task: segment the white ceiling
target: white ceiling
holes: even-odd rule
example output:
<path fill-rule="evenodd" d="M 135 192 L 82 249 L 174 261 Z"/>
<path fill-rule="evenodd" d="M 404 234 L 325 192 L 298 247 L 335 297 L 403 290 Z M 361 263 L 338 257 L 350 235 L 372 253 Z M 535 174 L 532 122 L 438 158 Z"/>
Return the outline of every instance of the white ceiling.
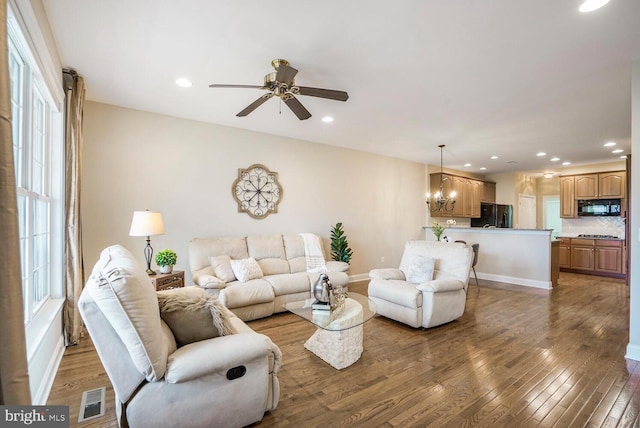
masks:
<path fill-rule="evenodd" d="M 620 160 L 602 145 L 611 139 L 629 153 L 631 129 L 631 62 L 640 58 L 640 0 L 612 0 L 604 8 L 586 15 L 577 11 L 581 0 L 367 0 L 294 1 L 290 0 L 173 0 L 43 0 L 64 66 L 75 68 L 85 79 L 88 100 L 365 151 L 436 165 L 440 162 L 439 144 L 444 144 L 444 166 L 484 174 L 512 171 L 544 170 L 563 171 L 559 163 L 566 160 L 576 164 Z M 314 116 L 302 122 L 275 97 L 246 117 L 239 118 L 234 115 L 265 92 L 255 89 L 209 89 L 210 83 L 261 84 L 275 58 L 285 58 L 298 70 L 297 85 L 344 90 L 351 96 L 346 103 L 304 96 L 298 98 Z M 193 87 L 186 89 L 174 85 L 179 76 L 193 81 Z M 330 125 L 320 121 L 327 114 L 336 118 Z M 544 159 L 534 156 L 539 150 L 549 153 Z M 561 162 L 549 162 L 552 155 L 560 158 Z"/>

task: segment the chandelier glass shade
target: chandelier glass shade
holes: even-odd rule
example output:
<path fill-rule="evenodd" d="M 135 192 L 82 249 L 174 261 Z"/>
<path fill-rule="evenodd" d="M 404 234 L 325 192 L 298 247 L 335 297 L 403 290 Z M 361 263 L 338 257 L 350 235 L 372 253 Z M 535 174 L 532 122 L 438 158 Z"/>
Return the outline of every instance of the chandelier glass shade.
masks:
<path fill-rule="evenodd" d="M 444 191 L 444 182 L 445 180 L 443 172 L 443 149 L 446 145 L 439 145 L 441 154 L 440 165 L 440 177 L 439 190 L 433 195 L 427 192 L 426 198 L 426 202 L 430 212 L 435 213 L 439 212 L 444 213 L 448 213 L 453 211 L 455 206 L 456 200 L 455 201 L 456 191 L 451 191 L 448 196 L 445 196 Z"/>

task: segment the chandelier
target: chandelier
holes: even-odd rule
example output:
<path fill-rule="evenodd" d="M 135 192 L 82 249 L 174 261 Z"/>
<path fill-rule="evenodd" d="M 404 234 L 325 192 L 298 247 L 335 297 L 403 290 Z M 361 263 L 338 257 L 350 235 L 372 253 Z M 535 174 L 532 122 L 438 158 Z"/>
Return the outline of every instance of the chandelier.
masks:
<path fill-rule="evenodd" d="M 443 164 L 443 149 L 446 145 L 442 144 L 438 146 L 441 152 L 440 167 L 440 178 L 439 191 L 434 194 L 432 200 L 430 193 L 426 194 L 427 199 L 426 202 L 430 212 L 450 212 L 454 211 L 456 191 L 451 191 L 448 197 L 444 195 L 444 187 Z"/>

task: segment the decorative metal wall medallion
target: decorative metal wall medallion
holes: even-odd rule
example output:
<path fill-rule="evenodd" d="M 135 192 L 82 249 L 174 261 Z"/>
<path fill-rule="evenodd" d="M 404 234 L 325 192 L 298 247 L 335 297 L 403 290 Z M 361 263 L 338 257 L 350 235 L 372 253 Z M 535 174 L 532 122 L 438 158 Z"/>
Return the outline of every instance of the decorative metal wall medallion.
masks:
<path fill-rule="evenodd" d="M 238 204 L 238 212 L 245 212 L 254 219 L 262 219 L 273 213 L 277 213 L 278 204 L 282 196 L 282 188 L 278 181 L 277 172 L 271 172 L 266 166 L 259 164 L 255 164 L 245 169 L 238 168 L 238 177 L 234 182 L 232 188 L 233 195 Z"/>

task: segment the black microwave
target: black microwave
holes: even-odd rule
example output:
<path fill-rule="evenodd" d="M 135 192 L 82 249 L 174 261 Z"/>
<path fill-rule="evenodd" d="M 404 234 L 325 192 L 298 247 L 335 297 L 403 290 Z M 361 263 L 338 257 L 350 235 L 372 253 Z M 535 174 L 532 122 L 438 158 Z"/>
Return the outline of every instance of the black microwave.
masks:
<path fill-rule="evenodd" d="M 597 199 L 595 200 L 578 200 L 578 216 L 621 216 L 621 199 Z"/>

